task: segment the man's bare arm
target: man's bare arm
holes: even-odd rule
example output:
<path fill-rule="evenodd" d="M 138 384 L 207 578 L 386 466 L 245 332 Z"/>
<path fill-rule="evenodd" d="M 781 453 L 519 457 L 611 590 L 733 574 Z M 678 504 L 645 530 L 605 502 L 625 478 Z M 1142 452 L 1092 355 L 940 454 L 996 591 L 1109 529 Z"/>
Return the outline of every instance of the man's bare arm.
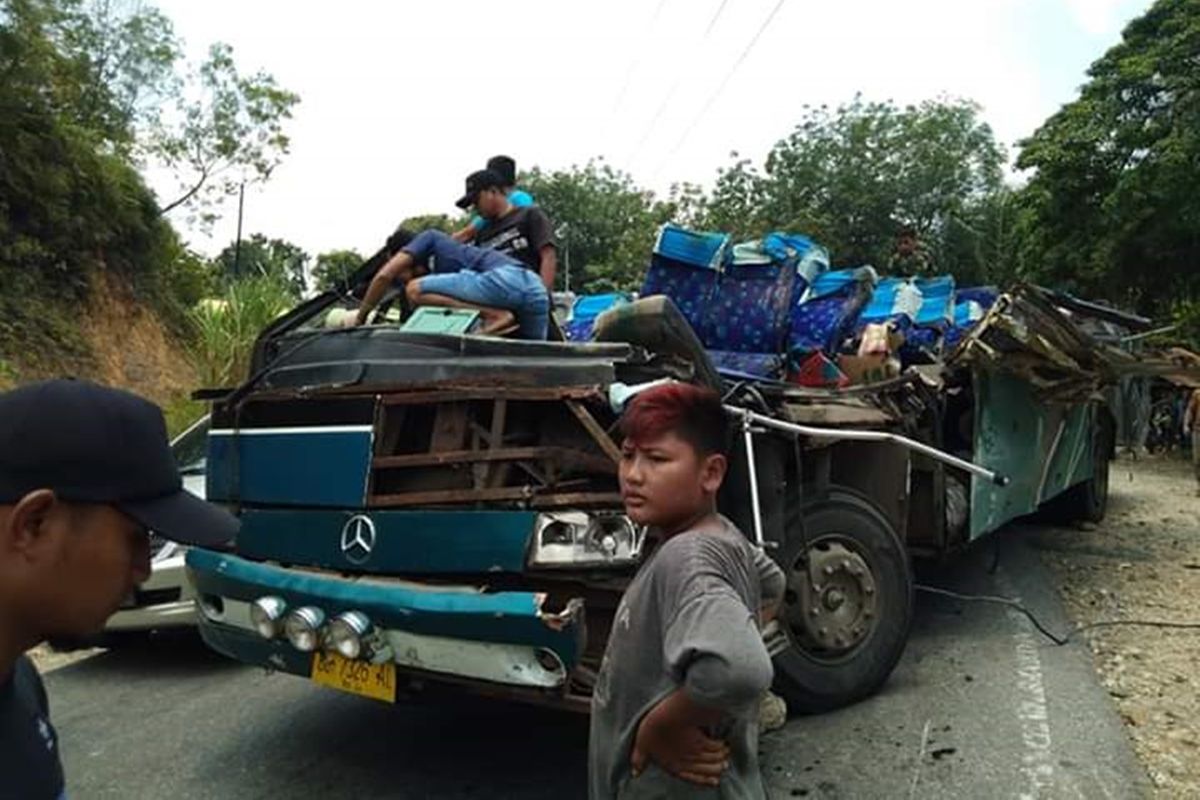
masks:
<path fill-rule="evenodd" d="M 552 292 L 555 282 L 557 267 L 557 255 L 555 247 L 551 245 L 544 245 L 539 252 L 540 262 L 540 266 L 539 273 L 548 292 Z"/>
<path fill-rule="evenodd" d="M 469 224 L 463 228 L 450 235 L 454 240 L 464 244 L 472 242 L 476 238 L 477 231 L 473 224 Z"/>
<path fill-rule="evenodd" d="M 414 260 L 409 253 L 401 251 L 392 256 L 376 273 L 367 289 L 355 319 L 355 325 L 365 324 L 367 318 L 381 300 L 388 290 L 398 279 L 407 280 L 412 277 L 415 264 Z"/>

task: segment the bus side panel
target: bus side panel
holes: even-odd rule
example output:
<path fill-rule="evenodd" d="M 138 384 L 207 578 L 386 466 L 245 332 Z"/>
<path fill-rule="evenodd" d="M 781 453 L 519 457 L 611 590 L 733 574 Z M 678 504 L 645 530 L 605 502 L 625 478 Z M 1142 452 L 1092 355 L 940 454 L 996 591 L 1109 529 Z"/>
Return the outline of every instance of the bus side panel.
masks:
<path fill-rule="evenodd" d="M 1095 405 L 1086 403 L 1068 404 L 1050 404 L 1037 401 L 1028 382 L 1007 374 L 978 370 L 974 376 L 975 388 L 974 461 L 1010 477 L 1012 483 L 1002 488 L 978 477 L 972 477 L 970 535 L 973 540 L 1015 518 L 1035 511 L 1039 505 L 1089 477 L 1093 470 L 1090 441 L 1094 425 Z"/>

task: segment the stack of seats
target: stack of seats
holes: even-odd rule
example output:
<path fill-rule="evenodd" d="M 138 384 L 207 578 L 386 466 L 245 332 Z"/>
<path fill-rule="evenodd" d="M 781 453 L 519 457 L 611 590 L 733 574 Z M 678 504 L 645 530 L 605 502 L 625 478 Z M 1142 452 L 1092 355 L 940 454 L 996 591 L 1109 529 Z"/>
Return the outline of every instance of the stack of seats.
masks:
<path fill-rule="evenodd" d="M 641 296 L 662 294 L 671 298 L 697 335 L 714 366 L 727 376 L 757 379 L 775 379 L 783 376 L 789 318 L 796 294 L 806 292 L 812 280 L 828 268 L 828 256 L 822 248 L 803 236 L 774 233 L 759 241 L 730 246 L 727 235 L 691 232 L 669 225 L 661 229 Z"/>
<path fill-rule="evenodd" d="M 870 265 L 858 268 L 823 272 L 818 275 L 806 291 L 795 298 L 790 315 L 787 347 L 790 361 L 795 368 L 815 353 L 837 354 L 843 343 L 853 334 L 856 323 L 878 280 L 875 270 Z"/>
<path fill-rule="evenodd" d="M 945 332 L 954 324 L 955 282 L 951 275 L 915 279 L 914 285 L 921 295 L 922 302 L 911 330 L 907 332 L 905 343 L 901 350 L 902 364 L 927 363 L 937 359 Z"/>
<path fill-rule="evenodd" d="M 733 246 L 719 277 L 715 294 L 698 334 L 715 366 L 723 373 L 739 377 L 775 378 L 781 374 L 784 364 L 780 354 L 786 330 L 788 309 L 796 279 L 796 257 L 787 253 L 780 259 L 774 258 L 763 249 L 760 241 Z"/>
<path fill-rule="evenodd" d="M 727 234 L 694 232 L 672 225 L 665 225 L 660 229 L 640 296 L 664 295 L 670 297 L 679 311 L 696 332 L 700 332 L 716 289 L 717 283 L 731 237 Z"/>
<path fill-rule="evenodd" d="M 596 318 L 605 311 L 618 305 L 628 303 L 630 299 L 625 293 L 606 293 L 605 294 L 585 295 L 578 297 L 573 304 L 570 318 L 564 326 L 563 332 L 568 341 L 583 342 L 591 339 Z"/>
<path fill-rule="evenodd" d="M 868 324 L 887 324 L 893 329 L 907 335 L 915 324 L 922 305 L 922 296 L 914 281 L 908 278 L 888 277 L 881 280 L 876 284 L 866 305 L 859 316 L 856 326 L 857 333 L 861 334 Z"/>

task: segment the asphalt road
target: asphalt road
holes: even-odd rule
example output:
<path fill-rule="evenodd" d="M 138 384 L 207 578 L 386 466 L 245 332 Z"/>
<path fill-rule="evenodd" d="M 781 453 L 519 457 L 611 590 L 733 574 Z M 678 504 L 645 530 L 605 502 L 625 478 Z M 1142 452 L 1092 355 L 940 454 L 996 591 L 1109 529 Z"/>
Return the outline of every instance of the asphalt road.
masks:
<path fill-rule="evenodd" d="M 386 706 L 224 660 L 191 639 L 169 639 L 148 648 L 103 653 L 46 676 L 73 800 L 96 798 L 477 798 L 575 798 L 585 796 L 586 720 L 570 715 L 476 699 Z M 799 718 L 762 740 L 764 767 L 772 798 L 1130 798 L 1147 796 L 1147 783 L 1083 644 L 1053 647 L 1016 613 L 1007 608 L 919 594 L 917 619 L 906 655 L 882 693 L 851 708 L 818 717 Z M 1057 631 L 1067 627 L 1055 593 L 1022 528 L 1002 532 L 998 570 L 991 574 L 992 547 L 982 548 L 949 566 L 921 570 L 920 581 L 958 592 L 1015 596 Z"/>

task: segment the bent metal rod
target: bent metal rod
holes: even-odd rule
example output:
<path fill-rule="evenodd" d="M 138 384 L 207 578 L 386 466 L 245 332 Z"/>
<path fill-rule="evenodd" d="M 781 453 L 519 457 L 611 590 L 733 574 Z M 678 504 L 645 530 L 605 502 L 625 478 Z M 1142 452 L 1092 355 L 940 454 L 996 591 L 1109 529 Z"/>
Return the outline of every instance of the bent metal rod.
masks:
<path fill-rule="evenodd" d="M 1008 477 L 920 442 L 898 434 L 882 431 L 822 428 L 789 423 L 742 408 L 730 405 L 724 405 L 727 412 L 741 419 L 743 436 L 746 450 L 755 533 L 755 542 L 762 547 L 764 543 L 758 487 L 757 469 L 754 456 L 753 425 L 793 434 L 808 436 L 812 438 L 893 443 L 928 456 L 938 461 L 986 479 L 1001 487 L 1009 485 Z"/>

